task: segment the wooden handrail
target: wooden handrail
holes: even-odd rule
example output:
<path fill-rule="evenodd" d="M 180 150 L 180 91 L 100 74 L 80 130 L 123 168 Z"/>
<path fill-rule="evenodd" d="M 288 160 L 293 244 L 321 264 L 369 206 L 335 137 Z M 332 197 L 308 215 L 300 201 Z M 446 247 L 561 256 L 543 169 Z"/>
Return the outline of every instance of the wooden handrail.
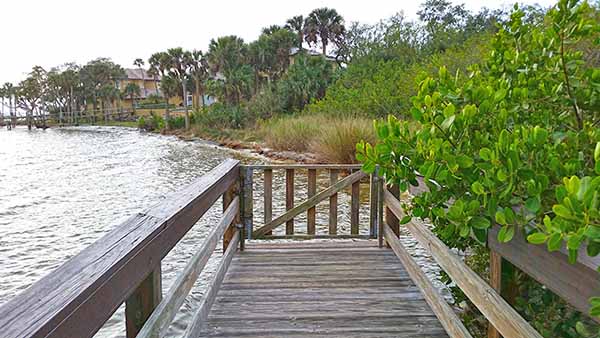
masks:
<path fill-rule="evenodd" d="M 232 238 L 230 245 L 224 253 L 218 268 L 213 277 L 195 313 L 191 322 L 188 326 L 184 335 L 184 337 L 191 338 L 199 337 L 200 331 L 205 323 L 213 303 L 219 290 L 226 273 L 234 255 L 237 249 L 237 245 L 240 238 L 238 229 L 236 230 Z"/>
<path fill-rule="evenodd" d="M 494 252 L 500 255 L 524 272 L 551 290 L 567 302 L 583 313 L 588 315 L 590 306 L 589 298 L 600 295 L 600 282 L 597 269 L 600 264 L 600 256 L 590 258 L 585 251 L 579 253 L 577 264 L 571 264 L 566 253 L 560 251 L 548 252 L 545 246 L 529 244 L 518 230 L 511 241 L 507 243 L 500 243 L 497 239 L 499 228 L 493 227 L 488 234 L 488 247 Z M 591 316 L 593 320 L 600 321 L 598 317 Z"/>
<path fill-rule="evenodd" d="M 138 338 L 147 337 L 161 337 L 165 336 L 168 329 L 175 316 L 197 279 L 209 260 L 222 236 L 235 219 L 239 212 L 239 197 L 235 197 L 225 212 L 217 225 L 210 233 L 204 241 L 200 249 L 190 260 L 182 272 L 167 293 L 161 302 L 153 312 L 144 325 L 142 329 L 136 337 Z M 235 234 L 233 238 L 235 241 Z"/>
<path fill-rule="evenodd" d="M 439 239 L 428 229 L 423 226 L 419 226 L 409 221 L 405 226 L 417 240 L 432 256 L 440 266 L 460 288 L 465 294 L 490 322 L 504 337 L 519 338 L 541 338 L 542 336 L 505 301 L 499 294 L 471 269 Z M 400 219 L 404 217 L 400 202 L 393 194 L 386 190 L 384 196 L 384 202 L 391 211 Z"/>
<path fill-rule="evenodd" d="M 244 167 L 254 169 L 260 170 L 269 169 L 273 170 L 278 169 L 287 169 L 310 170 L 314 169 L 317 170 L 321 169 L 326 170 L 358 170 L 362 168 L 362 165 L 358 164 L 262 164 L 258 165 L 244 165 Z"/>
<path fill-rule="evenodd" d="M 440 294 L 423 271 L 406 250 L 392 229 L 388 225 L 384 225 L 384 235 L 385 239 L 401 262 L 411 278 L 419 288 L 427 302 L 440 321 L 442 325 L 451 338 L 473 338 L 450 306 Z"/>
<path fill-rule="evenodd" d="M 0 312 L 0 332 L 3 338 L 40 337 L 89 337 L 99 330 L 102 326 L 147 276 L 160 266 L 160 262 L 198 220 L 231 185 L 239 179 L 239 161 L 227 160 L 171 198 L 163 201 L 144 212 L 136 214 L 1 307 Z"/>

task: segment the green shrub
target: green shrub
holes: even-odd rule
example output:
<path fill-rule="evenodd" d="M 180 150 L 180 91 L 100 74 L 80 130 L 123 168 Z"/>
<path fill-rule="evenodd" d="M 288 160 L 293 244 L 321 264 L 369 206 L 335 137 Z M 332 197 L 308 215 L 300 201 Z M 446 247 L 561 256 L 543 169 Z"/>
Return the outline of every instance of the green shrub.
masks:
<path fill-rule="evenodd" d="M 143 117 L 143 116 L 138 119 L 138 128 L 147 131 L 160 131 L 164 129 L 165 127 L 165 122 L 163 118 L 157 114 L 151 113 L 147 118 Z"/>
<path fill-rule="evenodd" d="M 498 241 L 509 242 L 517 231 L 521 231 L 532 244 L 544 244 L 549 251 L 556 251 L 565 245 L 569 252 L 569 261 L 574 262 L 581 246 L 587 245 L 587 255 L 596 256 L 600 253 L 600 127 L 600 69 L 589 63 L 580 49 L 581 43 L 600 45 L 598 12 L 585 3 L 574 0 L 560 0 L 541 23 L 529 23 L 524 20 L 525 13 L 517 8 L 492 41 L 492 48 L 484 67 L 474 65 L 468 78 L 459 80 L 443 66 L 435 78 L 426 78 L 419 83 L 417 95 L 412 99 L 411 116 L 417 121 L 418 129 L 391 116 L 387 120 L 377 124 L 378 145 L 358 144 L 358 157 L 366 171 L 372 171 L 378 164 L 388 180 L 406 191 L 410 185 L 418 185 L 417 175 L 422 175 L 429 190 L 414 197 L 406 214 L 431 222 L 436 233 L 450 246 L 463 249 L 485 245 L 488 230 L 493 224 L 499 227 Z M 553 321 L 539 321 L 529 301 L 516 303 L 521 314 L 534 323 L 540 332 L 549 337 L 578 337 L 572 325 L 558 325 Z M 561 311 L 552 318 L 575 323 L 582 316 L 563 304 L 551 307 L 536 303 L 535 308 L 541 311 Z M 550 299 L 551 292 L 538 284 L 523 294 Z M 591 298 L 591 316 L 600 316 L 600 298 Z M 508 282 L 521 287 L 527 279 L 514 274 Z"/>
<path fill-rule="evenodd" d="M 210 106 L 198 111 L 194 113 L 194 122 L 203 127 L 220 130 L 229 129 L 238 129 L 245 126 L 247 114 L 243 108 L 239 106 L 231 106 L 220 103 L 215 103 Z"/>

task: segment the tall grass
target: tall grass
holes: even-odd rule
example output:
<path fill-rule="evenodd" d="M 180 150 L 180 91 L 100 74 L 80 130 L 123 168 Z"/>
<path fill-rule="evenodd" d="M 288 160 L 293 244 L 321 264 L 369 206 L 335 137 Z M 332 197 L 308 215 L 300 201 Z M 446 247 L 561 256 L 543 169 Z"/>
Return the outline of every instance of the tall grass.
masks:
<path fill-rule="evenodd" d="M 362 140 L 374 143 L 376 138 L 371 119 L 356 117 L 333 117 L 321 115 L 303 115 L 292 117 L 284 117 L 264 123 L 259 127 L 267 145 L 274 149 L 313 153 L 321 162 L 338 163 L 356 163 L 355 154 L 355 144 Z"/>

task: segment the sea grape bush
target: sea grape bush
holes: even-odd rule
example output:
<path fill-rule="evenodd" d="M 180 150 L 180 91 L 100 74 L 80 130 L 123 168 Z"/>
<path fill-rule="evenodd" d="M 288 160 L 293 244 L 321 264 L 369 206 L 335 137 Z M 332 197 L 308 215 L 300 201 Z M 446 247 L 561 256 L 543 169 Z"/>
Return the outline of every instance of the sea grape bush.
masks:
<path fill-rule="evenodd" d="M 524 231 L 530 243 L 545 244 L 550 251 L 558 250 L 565 244 L 571 261 L 575 261 L 579 247 L 586 245 L 589 256 L 600 254 L 600 71 L 597 58 L 590 57 L 589 51 L 597 51 L 600 45 L 600 23 L 597 10 L 585 2 L 574 0 L 560 0 L 539 23 L 524 21 L 524 13 L 516 5 L 507 22 L 500 27 L 492 42 L 492 50 L 484 66 L 471 66 L 469 78 L 463 79 L 441 67 L 437 78 L 426 78 L 418 84 L 418 94 L 412 98 L 412 121 L 400 120 L 391 115 L 386 121 L 374 122 L 379 141 L 374 145 L 362 142 L 357 145 L 357 157 L 366 171 L 372 172 L 377 164 L 389 181 L 405 192 L 410 185 L 426 184 L 428 191 L 414 197 L 411 204 L 405 206 L 408 216 L 402 222 L 408 222 L 411 216 L 426 219 L 434 225 L 434 231 L 449 245 L 463 249 L 485 243 L 488 230 L 494 223 L 501 227 L 498 236 L 499 241 L 506 242 L 512 239 L 516 231 Z M 592 299 L 592 315 L 600 316 L 600 299 Z"/>

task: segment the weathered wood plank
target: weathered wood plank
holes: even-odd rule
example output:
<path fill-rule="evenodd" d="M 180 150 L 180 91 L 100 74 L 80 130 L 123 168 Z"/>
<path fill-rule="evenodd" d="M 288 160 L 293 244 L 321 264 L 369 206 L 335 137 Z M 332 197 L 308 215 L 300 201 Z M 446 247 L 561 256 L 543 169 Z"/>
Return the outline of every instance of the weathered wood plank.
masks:
<path fill-rule="evenodd" d="M 568 263 L 568 256 L 559 251 L 549 253 L 544 246 L 533 245 L 528 243 L 519 230 L 509 243 L 499 243 L 497 239 L 498 228 L 493 226 L 488 235 L 488 247 L 494 251 L 539 282 L 547 287 L 584 314 L 588 314 L 590 305 L 589 298 L 600 295 L 600 281 L 596 270 L 597 266 L 591 258 L 583 258 L 588 255 L 580 252 L 581 260 L 574 264 Z"/>
<path fill-rule="evenodd" d="M 236 252 L 240 237 L 237 230 L 230 245 L 224 254 L 219 266 L 206 290 L 204 295 L 195 313 L 191 322 L 188 326 L 183 336 L 186 337 L 198 337 L 202 328 L 205 323 L 211 308 L 233 257 Z"/>
<path fill-rule="evenodd" d="M 399 259 L 414 282 L 421 290 L 425 299 L 444 327 L 450 337 L 463 338 L 473 338 L 461 321 L 438 291 L 431 283 L 429 279 L 403 246 L 397 236 L 387 224 L 384 228 L 384 234 L 388 243 Z"/>
<path fill-rule="evenodd" d="M 361 169 L 362 165 L 358 164 L 261 164 L 259 165 L 245 165 L 241 166 L 255 169 L 259 170 L 270 169 L 301 169 L 306 170 L 310 169 L 321 170 L 354 170 Z"/>
<path fill-rule="evenodd" d="M 200 249 L 190 260 L 171 287 L 165 296 L 163 300 L 152 314 L 138 335 L 137 338 L 148 337 L 162 337 L 166 335 L 166 331 L 194 285 L 199 275 L 206 265 L 210 257 L 213 253 L 218 243 L 221 236 L 225 233 L 226 229 L 234 229 L 230 244 L 237 243 L 236 237 L 237 231 L 234 227 L 230 227 L 239 211 L 239 198 L 235 197 L 228 207 L 217 225 L 211 231 L 202 244 Z"/>
<path fill-rule="evenodd" d="M 263 191 L 264 198 L 264 224 L 269 223 L 272 219 L 272 205 L 273 201 L 272 192 L 272 188 L 273 174 L 272 169 L 264 169 L 264 193 Z M 267 235 L 271 235 L 273 233 L 268 231 Z"/>
<path fill-rule="evenodd" d="M 359 223 L 360 201 L 360 179 L 352 184 L 351 189 L 351 213 L 350 217 L 351 227 L 351 234 L 356 235 L 359 233 Z"/>
<path fill-rule="evenodd" d="M 286 212 L 294 208 L 294 176 L 295 174 L 294 169 L 286 169 Z M 285 221 L 286 223 L 286 235 L 290 235 L 294 234 L 294 221 L 293 216 Z M 271 228 L 264 232 L 265 233 L 272 230 L 274 228 Z M 260 228 L 257 235 L 259 236 L 261 235 Z M 263 228 L 267 227 L 265 225 Z"/>
<path fill-rule="evenodd" d="M 336 193 L 331 195 L 329 199 L 329 235 L 337 235 L 337 230 L 338 208 L 338 194 Z M 330 186 L 334 186 L 338 180 L 338 169 L 330 169 Z"/>
<path fill-rule="evenodd" d="M 144 324 L 161 301 L 162 295 L 162 280 L 160 264 L 136 289 L 129 297 L 126 301 L 126 307 L 125 311 L 126 321 L 126 338 L 136 338 Z"/>
<path fill-rule="evenodd" d="M 501 280 L 502 282 L 501 269 L 502 257 L 497 253 L 491 249 L 490 254 L 490 286 L 500 294 L 501 294 Z M 488 338 L 500 338 L 500 334 L 492 324 L 488 322 Z"/>
<path fill-rule="evenodd" d="M 202 336 L 229 337 L 396 337 L 448 337 L 439 321 L 393 252 L 387 249 L 379 249 L 374 242 L 358 241 L 356 247 L 347 242 L 340 245 L 339 252 L 335 252 L 337 242 L 315 243 L 301 243 L 253 244 L 244 252 L 234 258 L 203 330 Z"/>
<path fill-rule="evenodd" d="M 384 231 L 384 200 L 385 182 L 385 178 L 382 177 L 377 179 L 377 192 L 378 198 L 377 196 L 378 201 L 377 205 L 378 205 L 377 217 L 378 235 L 378 245 L 381 249 L 383 247 Z"/>
<path fill-rule="evenodd" d="M 386 207 L 385 214 L 385 222 L 399 237 L 400 231 L 399 224 L 399 220 L 389 208 L 390 207 Z M 399 187 L 397 186 L 392 186 L 386 187 L 386 185 L 384 185 L 384 197 L 385 199 L 385 194 L 389 192 L 390 193 L 397 198 L 399 198 Z"/>
<path fill-rule="evenodd" d="M 309 235 L 300 234 L 296 235 L 278 235 L 264 236 L 260 238 L 267 240 L 290 239 L 301 240 L 320 239 L 368 239 L 371 237 L 368 235 L 355 235 L 349 234 L 327 235 L 323 234 L 315 235 Z"/>
<path fill-rule="evenodd" d="M 437 262 L 474 304 L 504 337 L 524 338 L 543 337 L 526 321 L 492 288 L 480 277 L 474 272 L 440 240 L 428 229 L 423 226 L 418 226 L 409 221 L 405 226 L 423 247 L 427 249 Z M 400 201 L 390 192 L 386 190 L 384 200 L 388 208 L 398 218 L 404 217 Z"/>
<path fill-rule="evenodd" d="M 224 193 L 222 198 L 223 200 L 223 213 L 227 213 L 226 212 L 228 208 L 235 197 L 237 185 L 235 184 Z M 234 227 L 228 227 L 225 231 L 223 235 L 223 252 L 226 250 L 230 242 L 234 232 Z M 239 197 L 238 200 L 238 213 L 239 215 Z"/>
<path fill-rule="evenodd" d="M 197 221 L 232 184 L 239 175 L 239 162 L 229 159 L 184 189 L 146 211 L 133 216 L 17 296 L 0 307 L 0 331 L 4 338 L 37 336 L 50 337 L 85 337 L 92 336 L 118 308 Z"/>
<path fill-rule="evenodd" d="M 297 206 L 292 208 L 282 215 L 276 218 L 271 222 L 258 229 L 255 231 L 256 237 L 260 237 L 264 236 L 266 232 L 275 228 L 283 223 L 293 219 L 295 217 L 309 208 L 314 206 L 324 199 L 329 197 L 366 176 L 365 172 L 359 171 L 341 180 L 334 185 L 318 193 L 304 202 Z"/>
<path fill-rule="evenodd" d="M 308 182 L 307 193 L 308 199 L 316 194 L 317 182 L 317 173 L 316 169 L 308 169 Z M 316 207 L 312 207 L 307 210 L 307 235 L 314 235 L 316 228 Z"/>
<path fill-rule="evenodd" d="M 376 171 L 370 175 L 369 190 L 369 233 L 372 238 L 375 238 L 377 235 L 377 202 L 378 193 L 377 195 L 377 168 Z"/>
<path fill-rule="evenodd" d="M 244 250 L 244 243 L 246 238 L 250 239 L 253 238 L 253 172 L 252 168 L 245 167 L 245 170 L 239 171 L 241 172 L 242 188 L 242 214 L 241 218 L 243 223 L 243 229 L 241 243 L 241 249 Z"/>

